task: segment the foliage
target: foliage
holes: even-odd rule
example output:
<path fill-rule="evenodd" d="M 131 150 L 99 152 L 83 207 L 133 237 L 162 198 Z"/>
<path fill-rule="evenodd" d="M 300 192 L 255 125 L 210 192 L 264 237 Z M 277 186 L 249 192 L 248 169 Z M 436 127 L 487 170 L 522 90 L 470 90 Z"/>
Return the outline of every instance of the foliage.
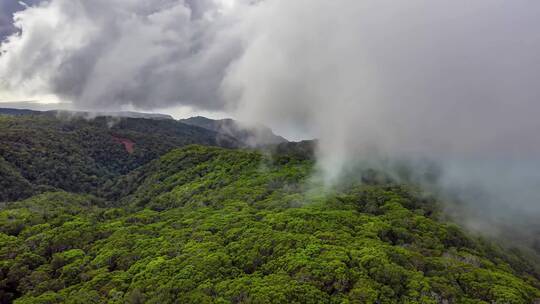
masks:
<path fill-rule="evenodd" d="M 217 145 L 227 147 L 233 147 L 239 144 L 232 138 L 227 138 L 212 131 L 188 125 L 172 120 L 100 117 L 92 119 L 84 119 L 80 117 L 64 118 L 48 115 L 29 115 L 27 116 L 0 116 L 0 201 L 9 201 L 27 198 L 32 194 L 59 189 L 79 193 L 96 193 L 98 189 L 117 177 L 143 165 L 175 148 L 191 144 Z M 122 144 L 117 141 L 115 137 L 125 138 L 135 142 L 134 153 L 128 153 Z"/>
<path fill-rule="evenodd" d="M 2 157 L 0 155 L 0 190 L 0 201 L 11 201 L 16 200 L 20 197 L 29 197 L 34 193 L 32 185 L 21 175 L 19 171 L 15 168 Z"/>
<path fill-rule="evenodd" d="M 453 224 L 439 221 L 437 202 L 425 198 L 413 187 L 389 183 L 355 184 L 339 190 L 325 190 L 310 179 L 313 163 L 310 159 L 281 154 L 273 158 L 256 152 L 197 146 L 191 146 L 175 150 L 120 178 L 98 192 L 116 204 L 92 196 L 59 192 L 41 194 L 24 201 L 7 204 L 0 212 L 0 299 L 5 303 L 241 303 L 530 303 L 540 296 L 538 274 L 530 271 L 531 265 L 516 252 L 506 251 L 487 241 L 472 237 Z"/>

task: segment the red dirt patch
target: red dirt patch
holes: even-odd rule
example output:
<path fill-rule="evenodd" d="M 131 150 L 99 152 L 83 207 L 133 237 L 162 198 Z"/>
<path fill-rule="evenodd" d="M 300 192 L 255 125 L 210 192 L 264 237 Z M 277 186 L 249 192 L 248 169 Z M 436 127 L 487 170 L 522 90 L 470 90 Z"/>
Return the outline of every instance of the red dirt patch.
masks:
<path fill-rule="evenodd" d="M 126 151 L 130 154 L 132 154 L 134 151 L 134 147 L 135 143 L 132 141 L 128 139 L 119 137 L 113 136 L 113 140 L 116 142 L 124 145 Z"/>

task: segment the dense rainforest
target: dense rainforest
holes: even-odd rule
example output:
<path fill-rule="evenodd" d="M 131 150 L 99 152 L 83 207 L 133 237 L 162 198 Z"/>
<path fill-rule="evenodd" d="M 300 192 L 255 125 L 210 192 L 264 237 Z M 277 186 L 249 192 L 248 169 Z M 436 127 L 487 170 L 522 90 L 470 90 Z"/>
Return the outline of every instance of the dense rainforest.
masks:
<path fill-rule="evenodd" d="M 174 148 L 192 144 L 212 145 L 226 147 L 239 147 L 243 144 L 234 138 L 206 129 L 181 123 L 171 119 L 157 119 L 102 117 L 88 119 L 78 116 L 69 116 L 61 117 L 44 112 L 29 112 L 16 112 L 20 114 L 0 116 L 0 201 L 19 200 L 44 191 L 59 190 L 78 193 L 89 193 L 96 194 L 99 188 L 116 177 L 124 174 L 164 154 Z"/>
<path fill-rule="evenodd" d="M 130 118 L 69 119 L 34 114 L 15 116 L 0 116 L 0 218 L 0 303 L 363 303 L 534 303 L 540 296 L 540 275 L 535 264 L 518 250 L 506 248 L 464 230 L 444 216 L 438 200 L 410 184 L 401 184 L 370 170 L 359 172 L 360 178 L 331 189 L 324 187 L 314 178 L 313 142 L 283 143 L 265 151 L 250 149 L 238 139 L 214 131 L 169 120 Z"/>

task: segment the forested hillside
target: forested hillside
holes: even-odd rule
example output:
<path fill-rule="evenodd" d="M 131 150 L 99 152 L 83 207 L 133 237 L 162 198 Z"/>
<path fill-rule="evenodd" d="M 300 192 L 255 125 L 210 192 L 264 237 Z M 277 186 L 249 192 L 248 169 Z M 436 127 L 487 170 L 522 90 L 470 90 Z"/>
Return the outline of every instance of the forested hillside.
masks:
<path fill-rule="evenodd" d="M 324 190 L 310 178 L 314 162 L 291 146 L 272 155 L 251 151 L 199 146 L 189 146 L 171 152 L 117 179 L 97 196 L 62 192 L 48 192 L 23 201 L 8 203 L 0 212 L 0 297 L 3 303 L 170 303 L 531 303 L 540 296 L 540 277 L 518 252 L 504 250 L 490 242 L 471 236 L 453 224 L 442 222 L 438 203 L 412 186 L 375 182 L 366 177 L 364 184 L 355 184 L 336 190 Z"/>
<path fill-rule="evenodd" d="M 99 188 L 109 183 L 115 178 L 153 160 L 175 148 L 191 144 L 213 145 L 227 147 L 236 147 L 242 145 L 238 140 L 213 131 L 181 123 L 173 120 L 132 118 L 100 117 L 93 119 L 85 119 L 81 117 L 61 117 L 42 113 L 38 114 L 14 116 L 0 115 L 0 175 L 2 176 L 0 192 L 0 201 L 24 199 L 33 193 L 39 193 L 56 189 L 79 193 L 96 193 Z"/>

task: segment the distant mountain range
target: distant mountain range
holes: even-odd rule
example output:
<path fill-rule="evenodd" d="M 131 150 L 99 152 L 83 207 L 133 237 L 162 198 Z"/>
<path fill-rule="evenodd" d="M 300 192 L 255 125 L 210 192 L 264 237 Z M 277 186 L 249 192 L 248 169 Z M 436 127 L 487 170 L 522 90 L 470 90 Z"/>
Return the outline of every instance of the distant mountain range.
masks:
<path fill-rule="evenodd" d="M 244 146 L 249 147 L 261 147 L 289 142 L 286 139 L 273 133 L 271 129 L 263 125 L 248 126 L 232 119 L 225 119 L 215 120 L 200 116 L 177 120 L 181 123 L 206 129 L 220 134 L 221 139 L 227 141 L 234 138 Z M 0 114 L 15 116 L 34 115 L 47 115 L 59 117 L 70 118 L 76 117 L 81 118 L 109 117 L 132 118 L 138 118 L 162 120 L 175 120 L 172 116 L 164 114 L 135 112 L 131 111 L 109 112 L 99 112 L 81 111 L 59 110 L 38 111 L 36 110 L 9 108 L 0 108 Z"/>
<path fill-rule="evenodd" d="M 129 111 L 107 112 L 74 111 L 68 110 L 52 110 L 42 111 L 26 109 L 8 108 L 0 108 L 0 114 L 19 116 L 24 115 L 63 115 L 73 117 L 80 117 L 84 118 L 91 117 L 98 117 L 105 116 L 131 118 L 163 119 L 174 119 L 172 116 L 164 114 L 150 113 L 145 113 Z"/>

